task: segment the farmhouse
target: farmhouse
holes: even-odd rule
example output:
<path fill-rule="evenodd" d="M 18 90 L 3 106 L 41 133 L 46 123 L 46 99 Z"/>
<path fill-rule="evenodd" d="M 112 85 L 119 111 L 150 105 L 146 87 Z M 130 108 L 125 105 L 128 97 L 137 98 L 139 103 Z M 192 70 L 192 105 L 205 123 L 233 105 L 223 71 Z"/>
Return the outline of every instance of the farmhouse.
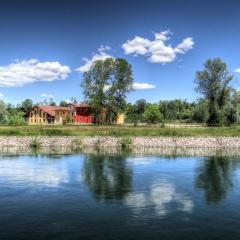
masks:
<path fill-rule="evenodd" d="M 71 124 L 88 124 L 95 123 L 98 121 L 94 117 L 91 112 L 91 106 L 87 104 L 68 104 L 68 106 L 66 107 L 52 106 L 41 106 L 41 105 L 33 107 L 33 109 L 28 113 L 27 117 L 27 121 L 29 125 L 40 125 L 45 124 L 43 125 L 52 124 L 58 125 Z M 119 114 L 116 123 L 119 124 L 123 124 L 124 122 L 124 114 Z"/>

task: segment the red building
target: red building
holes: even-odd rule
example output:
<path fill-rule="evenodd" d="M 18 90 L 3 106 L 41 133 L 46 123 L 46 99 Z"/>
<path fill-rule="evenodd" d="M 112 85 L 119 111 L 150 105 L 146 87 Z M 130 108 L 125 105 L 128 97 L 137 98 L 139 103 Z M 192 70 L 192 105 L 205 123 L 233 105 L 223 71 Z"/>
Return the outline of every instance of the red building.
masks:
<path fill-rule="evenodd" d="M 86 123 L 94 123 L 98 122 L 98 119 L 95 119 L 95 118 L 92 113 L 90 104 L 83 103 L 81 104 L 69 104 L 68 106 L 71 112 L 73 112 L 75 116 L 74 117 L 74 122 L 75 124 Z M 124 113 L 120 113 L 122 114 L 118 114 L 115 124 L 124 124 Z M 103 118 L 105 118 L 106 114 L 106 112 L 103 112 L 102 115 Z"/>
<path fill-rule="evenodd" d="M 91 113 L 91 107 L 87 104 L 68 104 L 69 108 L 73 109 L 75 113 L 75 123 L 94 123 L 94 118 Z"/>

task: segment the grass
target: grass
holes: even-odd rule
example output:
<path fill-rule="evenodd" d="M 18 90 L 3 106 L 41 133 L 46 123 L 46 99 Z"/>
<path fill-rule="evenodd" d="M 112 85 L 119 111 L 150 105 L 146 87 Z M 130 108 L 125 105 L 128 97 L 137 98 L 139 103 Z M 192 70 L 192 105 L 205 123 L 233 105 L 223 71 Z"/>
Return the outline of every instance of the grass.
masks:
<path fill-rule="evenodd" d="M 189 128 L 185 127 L 181 128 L 174 128 L 168 127 L 162 128 L 158 126 L 140 126 L 136 127 L 130 126 L 0 126 L 0 136 L 112 136 L 121 137 L 144 136 L 240 136 L 240 126 L 228 127 L 207 127 L 203 128 L 195 127 Z"/>
<path fill-rule="evenodd" d="M 123 151 L 130 150 L 130 146 L 132 143 L 132 141 L 130 137 L 124 137 L 120 139 L 120 142 L 121 148 Z"/>
<path fill-rule="evenodd" d="M 37 138 L 36 136 L 35 138 L 33 138 L 30 144 L 30 146 L 32 149 L 36 149 L 40 148 L 40 143 L 38 139 Z"/>

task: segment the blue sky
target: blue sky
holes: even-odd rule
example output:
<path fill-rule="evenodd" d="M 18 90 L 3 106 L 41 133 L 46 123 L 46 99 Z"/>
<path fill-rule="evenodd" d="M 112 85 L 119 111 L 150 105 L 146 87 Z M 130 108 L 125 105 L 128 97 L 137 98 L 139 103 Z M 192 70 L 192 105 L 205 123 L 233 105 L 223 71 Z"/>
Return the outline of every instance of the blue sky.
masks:
<path fill-rule="evenodd" d="M 17 103 L 27 98 L 32 98 L 35 102 L 42 101 L 52 95 L 55 101 L 65 100 L 75 96 L 79 101 L 83 100 L 82 90 L 80 84 L 82 72 L 91 62 L 85 59 L 92 60 L 109 56 L 126 58 L 132 66 L 136 90 L 128 95 L 128 101 L 133 102 L 138 99 L 144 98 L 152 102 L 157 102 L 161 99 L 174 99 L 178 98 L 193 101 L 199 97 L 194 90 L 194 81 L 195 71 L 202 69 L 203 62 L 208 58 L 221 57 L 228 65 L 229 69 L 234 75 L 233 86 L 239 89 L 240 69 L 240 1 L 235 0 L 199 0 L 133 1 L 105 1 L 90 0 L 82 1 L 55 1 L 51 0 L 27 1 L 0 1 L 0 98 L 7 102 Z"/>

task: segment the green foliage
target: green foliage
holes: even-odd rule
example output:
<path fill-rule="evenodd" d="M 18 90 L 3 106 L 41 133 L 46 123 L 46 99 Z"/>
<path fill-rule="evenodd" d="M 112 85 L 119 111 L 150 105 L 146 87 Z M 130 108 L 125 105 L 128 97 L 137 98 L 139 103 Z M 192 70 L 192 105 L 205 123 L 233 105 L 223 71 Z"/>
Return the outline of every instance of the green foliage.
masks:
<path fill-rule="evenodd" d="M 30 147 L 34 149 L 36 149 L 40 148 L 40 142 L 38 138 L 36 137 L 34 138 L 33 138 L 30 144 Z"/>
<path fill-rule="evenodd" d="M 1 99 L 0 101 L 0 124 L 8 124 L 9 121 L 8 116 L 8 112 L 5 104 Z"/>
<path fill-rule="evenodd" d="M 33 107 L 33 101 L 30 99 L 26 99 L 21 103 L 21 107 L 20 107 L 22 112 L 25 114 L 29 113 Z"/>
<path fill-rule="evenodd" d="M 162 120 L 162 116 L 159 110 L 159 109 L 158 105 L 154 104 L 150 105 L 146 108 L 146 109 L 143 116 L 145 121 L 148 123 L 155 124 L 153 123 L 158 123 Z"/>
<path fill-rule="evenodd" d="M 193 103 L 189 103 L 185 100 L 175 99 L 177 100 L 161 101 L 159 103 L 159 109 L 165 120 L 187 120 L 191 119 L 195 106 L 195 104 Z"/>
<path fill-rule="evenodd" d="M 26 120 L 25 122 L 24 115 L 25 115 L 24 112 L 21 111 L 21 110 L 14 108 L 13 109 L 9 109 L 8 115 L 9 120 L 8 124 L 11 125 L 26 125 Z"/>
<path fill-rule="evenodd" d="M 132 72 L 131 67 L 125 59 L 117 58 L 115 59 L 109 58 L 105 60 L 99 60 L 94 63 L 89 71 L 85 72 L 83 78 L 81 85 L 84 91 L 83 91 L 86 98 L 92 106 L 93 113 L 100 123 L 105 122 L 111 123 L 115 121 L 118 113 L 124 112 L 126 108 L 126 95 L 131 89 L 133 83 Z"/>
<path fill-rule="evenodd" d="M 63 107 L 67 107 L 68 105 L 69 104 L 65 101 L 60 101 L 59 106 Z"/>
<path fill-rule="evenodd" d="M 206 101 L 203 100 L 198 103 L 200 104 L 197 104 L 195 108 L 193 113 L 192 120 L 200 123 L 206 123 L 209 117 L 208 109 L 208 105 L 207 101 Z"/>
<path fill-rule="evenodd" d="M 224 109 L 226 105 L 229 100 L 231 87 L 230 89 L 229 84 L 232 79 L 234 77 L 228 72 L 226 63 L 224 63 L 220 58 L 208 59 L 204 64 L 204 70 L 196 72 L 196 78 L 195 83 L 196 81 L 197 86 L 196 90 L 203 95 L 208 102 L 208 111 L 209 113 L 208 124 L 221 125 L 226 122 L 226 118 Z"/>
<path fill-rule="evenodd" d="M 77 138 L 74 138 L 71 142 L 71 148 L 76 149 L 80 149 L 82 147 L 82 143 L 81 139 Z"/>
<path fill-rule="evenodd" d="M 125 150 L 129 150 L 130 148 L 131 143 L 132 145 L 132 139 L 128 137 L 125 137 L 120 139 L 120 143 L 121 149 L 125 151 Z"/>

